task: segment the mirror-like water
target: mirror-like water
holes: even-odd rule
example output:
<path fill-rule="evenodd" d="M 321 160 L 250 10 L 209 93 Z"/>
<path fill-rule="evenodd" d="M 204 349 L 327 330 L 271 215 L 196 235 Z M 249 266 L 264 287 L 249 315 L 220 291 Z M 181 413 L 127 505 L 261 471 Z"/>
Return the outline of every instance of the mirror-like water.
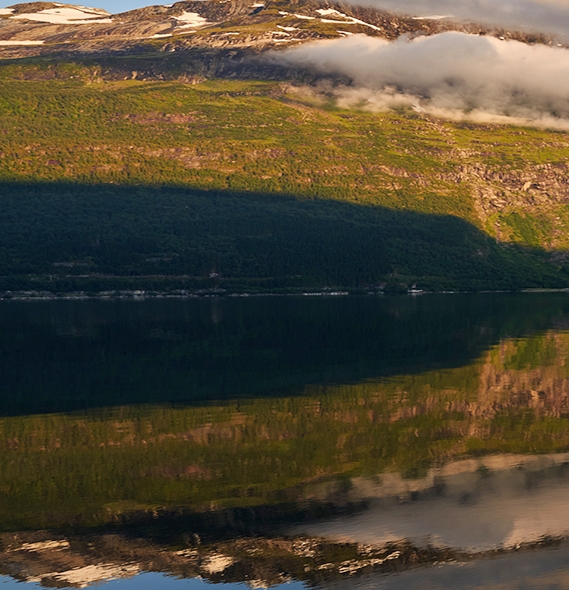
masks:
<path fill-rule="evenodd" d="M 232 588 L 525 588 L 566 585 L 569 524 L 569 294 L 456 295 L 391 298 L 262 298 L 189 300 L 1 302 L 0 313 L 0 586 L 8 588 L 18 581 L 43 587 L 174 588 L 201 589 L 207 582 Z"/>

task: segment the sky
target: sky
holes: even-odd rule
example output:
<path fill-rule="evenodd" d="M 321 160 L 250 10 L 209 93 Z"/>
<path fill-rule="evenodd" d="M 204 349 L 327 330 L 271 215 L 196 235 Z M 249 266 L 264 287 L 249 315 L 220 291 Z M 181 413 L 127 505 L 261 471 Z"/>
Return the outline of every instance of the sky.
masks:
<path fill-rule="evenodd" d="M 119 13 L 147 6 L 165 4 L 171 3 L 176 0 L 166 0 L 162 2 L 158 0 L 151 1 L 137 0 L 93 0 L 92 6 L 98 8 L 102 8 L 111 13 Z M 71 4 L 74 0 L 68 0 Z"/>
<path fill-rule="evenodd" d="M 101 8 L 106 10 L 111 13 L 119 13 L 147 6 L 165 4 L 171 3 L 176 0 L 165 0 L 162 2 L 159 0 L 148 1 L 140 0 L 54 0 L 69 4 L 80 4 L 95 8 Z M 27 0 L 0 0 L 0 8 L 11 6 L 15 4 L 24 2 Z"/>

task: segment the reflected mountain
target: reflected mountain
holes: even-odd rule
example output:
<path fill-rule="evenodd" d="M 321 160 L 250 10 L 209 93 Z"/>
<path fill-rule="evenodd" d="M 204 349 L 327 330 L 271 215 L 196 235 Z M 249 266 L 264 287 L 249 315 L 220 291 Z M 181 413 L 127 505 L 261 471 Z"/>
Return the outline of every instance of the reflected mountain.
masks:
<path fill-rule="evenodd" d="M 546 549 L 556 546 L 560 558 L 566 555 L 569 524 L 565 508 L 569 487 L 569 299 L 566 294 L 503 295 L 396 298 L 279 298 L 182 301 L 9 302 L 0 306 L 2 332 L 3 416 L 0 421 L 0 574 L 50 587 L 79 587 L 149 571 L 218 583 L 245 582 L 257 588 L 296 580 L 315 588 L 416 587 L 423 578 L 428 589 L 457 587 L 457 560 L 482 585 L 501 559 L 513 564 L 520 560 L 537 576 L 545 575 L 539 561 L 551 562 L 550 579 L 562 585 L 568 574 Z M 50 402 L 60 413 L 36 412 Z M 515 588 L 520 579 L 504 580 L 504 588 Z M 137 386 L 143 403 L 119 405 L 136 399 Z"/>
<path fill-rule="evenodd" d="M 124 518 L 124 514 L 150 514 L 160 510 L 197 513 L 267 506 L 288 506 L 294 512 L 299 501 L 337 505 L 342 489 L 352 487 L 353 478 L 396 472 L 409 481 L 424 478 L 430 469 L 450 461 L 499 453 L 549 453 L 569 450 L 568 379 L 566 361 L 569 344 L 569 332 L 552 330 L 525 338 L 504 338 L 471 364 L 343 385 L 306 385 L 296 396 L 254 398 L 237 402 L 184 406 L 124 406 L 81 413 L 5 417 L 0 422 L 0 446 L 3 469 L 0 473 L 0 487 L 4 494 L 0 509 L 0 524 L 3 530 L 65 526 L 97 526 Z M 223 518 L 218 528 L 207 522 L 202 528 L 233 535 Z"/>
<path fill-rule="evenodd" d="M 425 568 L 413 568 L 394 576 L 387 576 L 373 572 L 356 577 L 316 584 L 313 588 L 320 590 L 369 590 L 377 588 L 384 590 L 455 590 L 459 588 L 474 590 L 507 590 L 556 588 L 565 588 L 569 586 L 569 573 L 566 566 L 569 556 L 569 547 L 565 546 L 554 550 L 521 551 L 490 559 L 472 560 L 461 560 Z"/>

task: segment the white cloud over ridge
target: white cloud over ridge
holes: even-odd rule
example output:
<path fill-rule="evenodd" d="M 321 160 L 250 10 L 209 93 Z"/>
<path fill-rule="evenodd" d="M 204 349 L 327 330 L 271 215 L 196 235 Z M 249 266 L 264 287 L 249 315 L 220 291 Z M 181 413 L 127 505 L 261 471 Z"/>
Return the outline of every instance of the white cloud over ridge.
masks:
<path fill-rule="evenodd" d="M 412 0 L 348 0 L 351 4 L 358 5 L 371 6 L 381 9 L 418 16 L 443 15 L 452 15 L 455 19 L 473 21 L 497 25 L 513 29 L 522 29 L 560 35 L 569 35 L 569 2 L 565 0 Z"/>
<path fill-rule="evenodd" d="M 329 41 L 319 41 L 272 54 L 272 59 L 284 65 L 306 67 L 325 75 L 343 75 L 353 80 L 350 86 L 328 88 L 342 106 L 378 110 L 407 106 L 436 115 L 490 122 L 518 123 L 569 129 L 569 50 L 541 45 L 531 46 L 517 41 L 503 41 L 490 37 L 449 32 L 431 36 L 412 39 L 401 38 L 393 42 L 361 34 Z"/>

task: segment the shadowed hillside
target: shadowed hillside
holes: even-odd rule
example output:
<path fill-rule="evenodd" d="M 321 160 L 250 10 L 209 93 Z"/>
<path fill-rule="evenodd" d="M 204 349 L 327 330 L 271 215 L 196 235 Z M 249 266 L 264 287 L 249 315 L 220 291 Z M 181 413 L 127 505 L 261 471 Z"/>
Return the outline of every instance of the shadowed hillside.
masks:
<path fill-rule="evenodd" d="M 284 292 L 302 288 L 404 288 L 414 283 L 426 289 L 516 289 L 532 287 L 566 287 L 569 283 L 568 270 L 550 262 L 550 254 L 539 249 L 512 245 L 507 249 L 464 220 L 452 216 L 432 215 L 333 200 L 315 200 L 282 195 L 135 186 L 121 187 L 110 185 L 4 183 L 0 188 L 4 213 L 0 222 L 0 288 L 7 290 L 87 291 L 95 292 L 129 288 L 150 290 L 179 289 L 211 289 Z"/>

